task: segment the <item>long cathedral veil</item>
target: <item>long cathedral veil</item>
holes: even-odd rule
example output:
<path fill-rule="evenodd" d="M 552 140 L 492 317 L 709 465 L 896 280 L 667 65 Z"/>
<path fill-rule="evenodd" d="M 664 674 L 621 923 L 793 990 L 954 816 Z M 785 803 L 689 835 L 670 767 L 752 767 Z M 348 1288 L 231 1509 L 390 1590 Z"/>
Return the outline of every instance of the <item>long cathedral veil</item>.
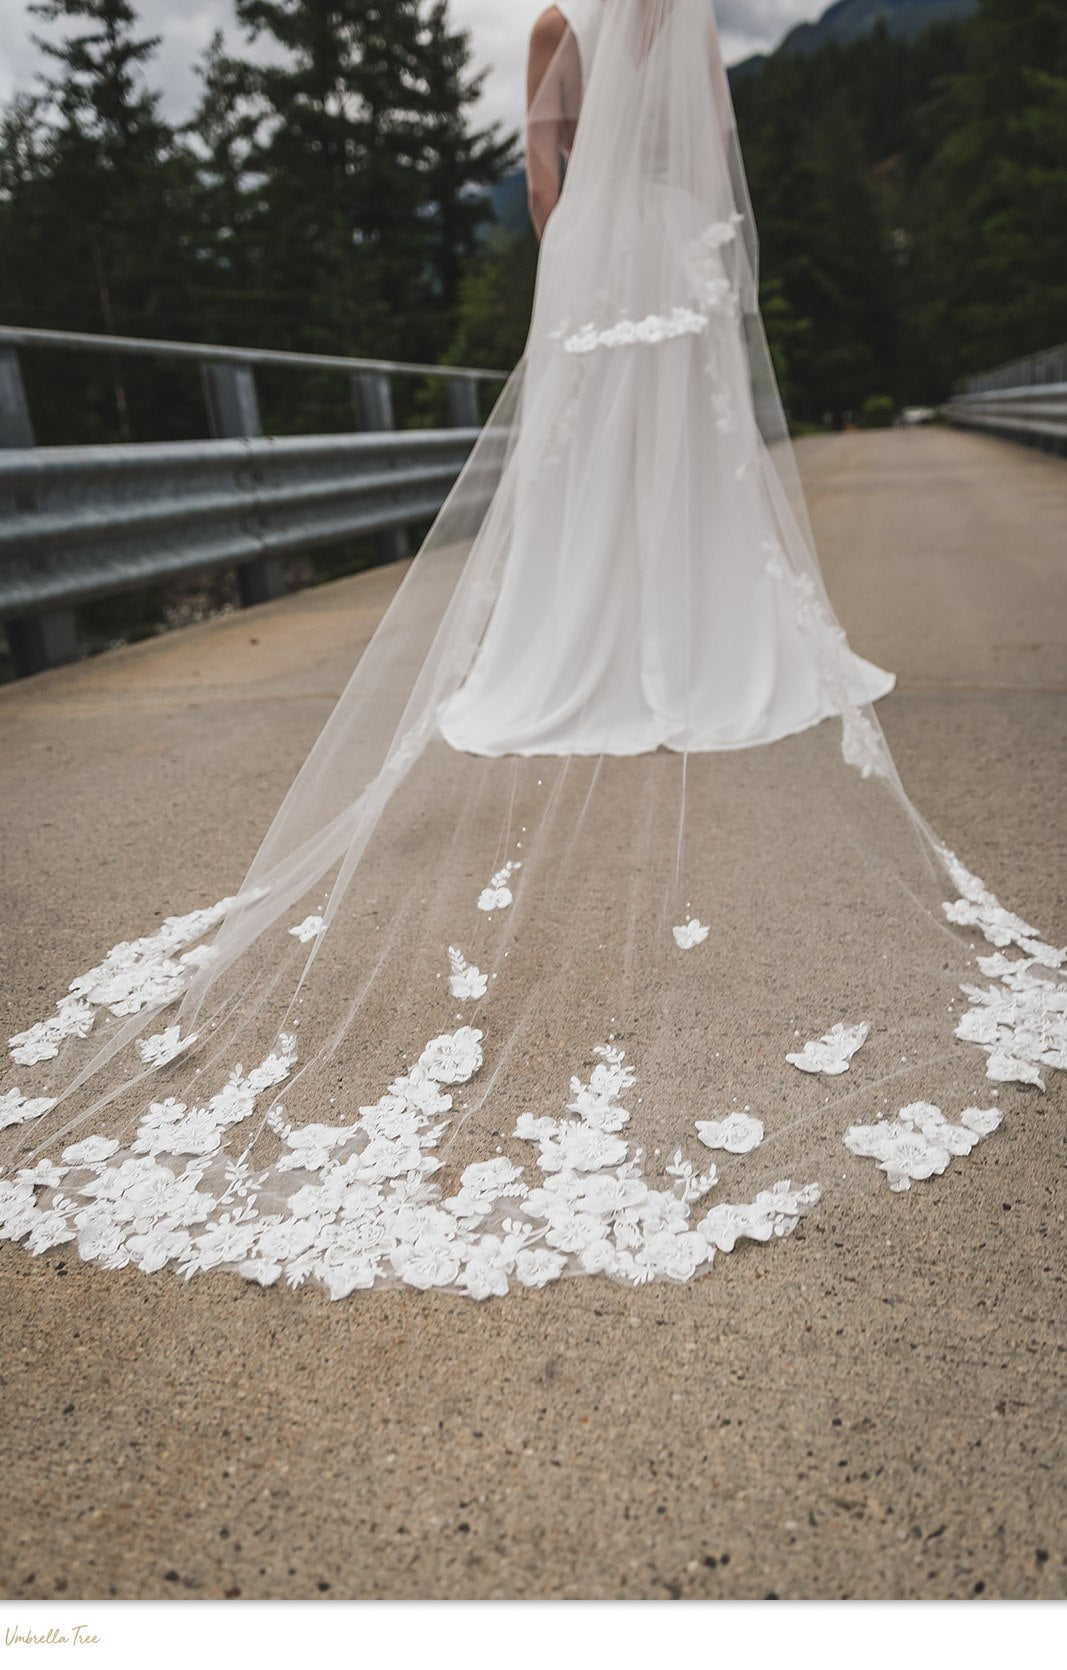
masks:
<path fill-rule="evenodd" d="M 68 1242 L 107 1267 L 230 1269 L 262 1283 L 319 1281 L 336 1297 L 381 1284 L 453 1288 L 481 1298 L 583 1272 L 634 1282 L 690 1279 L 742 1240 L 787 1236 L 824 1195 L 907 1188 L 966 1156 L 1049 1069 L 1067 1065 L 1062 957 L 941 846 L 905 795 L 872 705 L 893 679 L 852 652 L 827 599 L 758 307 L 758 245 L 713 14 L 706 0 L 582 0 L 589 28 L 566 30 L 527 113 L 530 170 L 568 166 L 544 236 L 528 347 L 449 498 L 232 898 L 170 918 L 146 938 L 119 945 L 11 1041 L 0 1232 L 39 1253 Z"/>

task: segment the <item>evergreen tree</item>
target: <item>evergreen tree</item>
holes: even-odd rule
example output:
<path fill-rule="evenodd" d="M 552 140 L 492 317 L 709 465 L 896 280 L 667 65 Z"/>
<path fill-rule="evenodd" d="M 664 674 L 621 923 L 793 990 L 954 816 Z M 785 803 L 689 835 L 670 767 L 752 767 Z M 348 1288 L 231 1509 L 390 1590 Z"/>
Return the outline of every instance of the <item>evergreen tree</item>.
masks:
<path fill-rule="evenodd" d="M 255 103 L 253 81 L 246 66 L 227 55 L 223 34 L 216 32 L 198 68 L 203 90 L 197 110 L 184 132 L 194 147 L 196 178 L 193 205 L 197 223 L 196 260 L 198 276 L 195 309 L 202 322 L 198 329 L 207 339 L 238 342 L 249 341 L 249 318 L 262 317 L 261 270 L 255 235 L 256 201 L 253 163 L 262 117 Z"/>
<path fill-rule="evenodd" d="M 38 42 L 53 68 L 32 108 L 32 171 L 27 170 L 31 129 L 28 105 L 13 108 L 5 128 L 7 255 L 0 283 L 0 302 L 6 315 L 23 323 L 112 334 L 181 335 L 186 330 L 188 165 L 159 113 L 157 96 L 145 86 L 143 72 L 157 41 L 137 36 L 136 15 L 128 0 L 41 0 L 30 9 L 47 23 L 75 25 L 62 39 Z M 150 368 L 119 361 L 101 366 L 81 362 L 65 377 L 61 395 L 48 377 L 38 380 L 32 404 L 42 439 L 130 437 L 139 433 L 138 413 L 158 415 L 155 374 Z M 61 406 L 71 407 L 72 398 L 80 417 L 74 437 Z"/>
<path fill-rule="evenodd" d="M 936 358 L 937 380 L 942 389 L 954 378 L 1057 343 L 1067 336 L 1067 284 L 1062 253 L 1063 226 L 1067 225 L 1067 14 L 1060 0 L 982 0 L 969 30 L 966 66 L 945 93 L 941 118 L 946 133 L 921 188 L 916 224 L 917 247 L 911 300 Z"/>
<path fill-rule="evenodd" d="M 758 79 L 758 101 L 746 87 L 743 140 L 760 239 L 765 301 L 768 283 L 774 286 L 766 323 L 771 347 L 788 366 L 785 400 L 793 418 L 817 422 L 827 416 L 838 422 L 861 406 L 866 396 L 894 385 L 894 279 L 890 234 L 878 188 L 865 154 L 856 122 L 842 100 L 809 112 L 806 94 L 811 65 L 800 59 L 772 60 Z"/>
<path fill-rule="evenodd" d="M 479 99 L 486 72 L 472 75 L 470 33 L 451 28 L 447 0 L 433 0 L 422 42 L 422 68 L 426 99 L 422 131 L 433 240 L 432 256 L 440 299 L 447 314 L 452 315 L 458 301 L 461 276 L 477 249 L 479 232 L 489 215 L 488 192 L 515 163 L 515 138 L 502 135 L 499 124 L 483 130 L 471 130 L 467 114 Z"/>

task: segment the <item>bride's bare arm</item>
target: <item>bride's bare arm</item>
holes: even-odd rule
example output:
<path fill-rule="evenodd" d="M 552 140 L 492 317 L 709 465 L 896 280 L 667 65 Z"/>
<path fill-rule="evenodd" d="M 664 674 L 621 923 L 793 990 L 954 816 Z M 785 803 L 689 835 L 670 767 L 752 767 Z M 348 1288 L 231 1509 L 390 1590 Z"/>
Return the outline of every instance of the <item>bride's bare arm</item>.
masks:
<path fill-rule="evenodd" d="M 535 24 L 530 39 L 527 82 L 527 106 L 528 114 L 526 148 L 529 210 L 537 237 L 541 236 L 560 195 L 561 158 L 573 135 L 573 122 L 566 117 L 567 88 L 580 76 L 575 41 L 561 12 L 554 5 L 542 13 Z"/>

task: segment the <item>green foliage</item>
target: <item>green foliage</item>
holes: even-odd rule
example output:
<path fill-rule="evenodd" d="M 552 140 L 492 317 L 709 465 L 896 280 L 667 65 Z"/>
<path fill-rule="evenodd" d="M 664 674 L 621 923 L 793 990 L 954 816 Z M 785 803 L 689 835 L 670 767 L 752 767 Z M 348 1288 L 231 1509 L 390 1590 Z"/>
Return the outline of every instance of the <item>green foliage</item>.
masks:
<path fill-rule="evenodd" d="M 918 329 L 929 345 L 941 381 L 1054 345 L 1067 334 L 1067 277 L 1063 257 L 1063 230 L 1067 223 L 1067 11 L 1059 0 L 983 0 L 969 32 L 962 70 L 943 89 L 937 114 L 942 137 L 917 196 L 913 297 Z"/>
<path fill-rule="evenodd" d="M 1067 335 L 1067 285 L 1060 242 L 1067 219 L 1067 13 L 1060 0 L 980 0 L 973 18 L 935 26 L 907 40 L 880 28 L 850 45 L 829 45 L 802 57 L 780 53 L 737 80 L 735 100 L 762 246 L 765 320 L 788 408 L 796 423 L 858 413 L 868 396 L 884 393 L 898 406 L 941 401 L 958 377 L 1054 344 Z"/>
<path fill-rule="evenodd" d="M 217 35 L 200 66 L 201 98 L 191 121 L 177 132 L 164 123 L 147 79 L 157 41 L 141 37 L 131 0 L 42 0 L 32 8 L 50 29 L 41 45 L 50 69 L 38 92 L 18 96 L 0 121 L 0 317 L 22 324 L 436 362 L 455 335 L 462 278 L 480 246 L 490 190 L 514 164 L 514 137 L 472 121 L 480 90 L 467 34 L 452 27 L 447 0 L 235 0 L 237 19 L 249 39 L 272 50 L 247 63 Z M 166 438 L 204 433 L 203 404 L 195 373 L 134 360 L 53 359 L 26 355 L 27 382 L 39 441 L 50 442 Z M 287 375 L 260 379 L 267 426 L 277 431 L 350 426 L 351 394 L 341 378 Z"/>
<path fill-rule="evenodd" d="M 505 179 L 509 230 L 523 199 L 511 137 L 476 123 L 479 85 L 466 32 L 453 27 L 447 0 L 234 0 L 238 25 L 258 49 L 253 63 L 217 35 L 200 66 L 201 98 L 188 124 L 175 131 L 164 121 L 150 83 L 155 41 L 142 35 L 132 0 L 38 0 L 46 74 L 0 116 L 0 317 L 25 324 L 509 368 L 522 353 L 537 261 L 532 235 L 489 234 L 488 191 Z M 740 76 L 733 91 L 761 240 L 763 321 L 787 407 L 795 427 L 856 420 L 879 397 L 897 407 L 941 401 L 955 378 L 1067 337 L 1067 284 L 1060 246 L 1067 209 L 1067 13 L 1061 0 L 980 0 L 974 17 L 899 36 L 881 26 L 852 42 L 777 54 Z M 31 404 L 41 441 L 158 439 L 203 433 L 203 403 L 195 370 L 37 354 L 24 357 Z M 342 379 L 277 373 L 259 378 L 266 426 L 279 432 L 350 424 L 350 394 Z M 442 391 L 396 386 L 402 421 L 444 422 Z"/>
<path fill-rule="evenodd" d="M 889 395 L 870 395 L 864 401 L 859 414 L 859 424 L 861 428 L 870 429 L 886 428 L 892 426 L 896 413 L 896 404 Z"/>

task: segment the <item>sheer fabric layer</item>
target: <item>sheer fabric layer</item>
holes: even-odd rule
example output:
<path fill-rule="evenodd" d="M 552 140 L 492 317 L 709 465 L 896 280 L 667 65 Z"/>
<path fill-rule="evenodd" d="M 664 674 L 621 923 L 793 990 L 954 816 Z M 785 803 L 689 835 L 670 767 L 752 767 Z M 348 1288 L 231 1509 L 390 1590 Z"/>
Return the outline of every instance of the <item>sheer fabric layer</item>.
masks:
<path fill-rule="evenodd" d="M 747 1241 L 780 1241 L 836 1192 L 933 1187 L 1067 1060 L 1064 957 L 947 852 L 907 799 L 871 705 L 893 679 L 850 649 L 825 593 L 757 306 L 757 244 L 713 20 L 702 0 L 604 0 L 595 37 L 567 35 L 529 113 L 530 157 L 572 154 L 543 248 L 528 348 L 452 494 L 234 895 L 117 947 L 11 1041 L 12 1072 L 0 1096 L 0 1233 L 38 1253 L 67 1247 L 107 1268 L 235 1272 L 263 1284 L 320 1282 L 334 1298 L 375 1286 L 441 1287 L 481 1299 L 575 1275 L 687 1281 Z"/>

